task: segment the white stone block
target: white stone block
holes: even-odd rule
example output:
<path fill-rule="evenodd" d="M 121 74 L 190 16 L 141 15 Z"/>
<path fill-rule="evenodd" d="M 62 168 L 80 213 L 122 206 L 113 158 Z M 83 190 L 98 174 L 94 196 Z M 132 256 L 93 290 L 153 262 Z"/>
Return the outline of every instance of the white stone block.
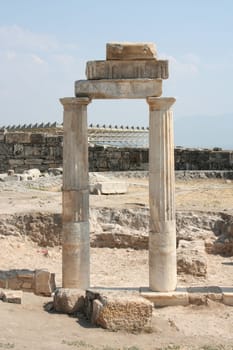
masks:
<path fill-rule="evenodd" d="M 142 288 L 141 291 L 140 295 L 145 298 L 154 303 L 154 306 L 160 307 L 165 306 L 185 306 L 189 304 L 189 298 L 188 293 L 185 289 L 183 290 L 179 290 L 171 292 L 155 292 L 148 290 L 150 289 Z"/>
<path fill-rule="evenodd" d="M 95 194 L 101 194 L 105 195 L 114 194 L 123 194 L 127 193 L 128 189 L 128 187 L 126 183 L 122 182 L 99 182 L 92 185 L 90 185 L 90 193 Z"/>
<path fill-rule="evenodd" d="M 120 79 L 112 80 L 108 79 L 104 80 L 79 80 L 75 82 L 75 93 L 76 97 L 88 97 L 94 99 L 143 99 L 152 96 L 156 97 L 161 96 L 162 92 L 162 79 Z"/>
<path fill-rule="evenodd" d="M 19 304 L 23 303 L 22 302 L 23 292 L 19 290 L 15 291 L 16 290 L 9 290 L 5 289 L 0 291 L 0 299 L 4 302 Z"/>

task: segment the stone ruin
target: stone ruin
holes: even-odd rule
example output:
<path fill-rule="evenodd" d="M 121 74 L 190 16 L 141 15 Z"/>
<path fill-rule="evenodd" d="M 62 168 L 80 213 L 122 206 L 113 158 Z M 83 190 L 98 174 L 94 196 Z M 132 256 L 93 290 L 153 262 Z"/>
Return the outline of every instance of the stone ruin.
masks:
<path fill-rule="evenodd" d="M 88 289 L 90 285 L 90 259 L 89 250 L 90 246 L 89 229 L 89 194 L 88 171 L 88 144 L 87 121 L 87 106 L 93 99 L 145 99 L 149 105 L 149 192 L 150 214 L 149 253 L 149 290 L 163 292 L 174 291 L 177 283 L 176 272 L 176 232 L 174 198 L 174 159 L 173 118 L 171 107 L 176 99 L 172 97 L 162 97 L 162 79 L 168 79 L 168 60 L 158 60 L 155 45 L 151 43 L 108 43 L 106 47 L 106 61 L 91 61 L 87 63 L 86 72 L 87 80 L 80 80 L 75 82 L 75 97 L 60 99 L 64 107 L 64 117 L 63 126 L 64 130 L 63 163 L 63 287 Z"/>
<path fill-rule="evenodd" d="M 83 311 L 92 323 L 113 330 L 123 329 L 130 331 L 150 330 L 150 325 L 153 304 L 157 306 L 198 304 L 197 303 L 207 304 L 208 300 L 221 301 L 225 304 L 233 306 L 233 295 L 232 288 L 207 287 L 176 288 L 176 226 L 174 200 L 174 159 L 173 126 L 171 106 L 176 100 L 171 97 L 161 97 L 162 91 L 162 79 L 168 78 L 168 61 L 157 61 L 155 46 L 151 44 L 138 44 L 120 43 L 118 44 L 107 44 L 107 61 L 87 62 L 87 80 L 77 81 L 75 85 L 75 97 L 61 99 L 64 109 L 63 186 L 63 237 L 62 241 L 63 255 L 62 268 L 63 288 L 56 289 L 53 304 L 48 305 L 48 312 L 52 306 L 56 311 L 71 314 Z M 145 98 L 149 106 L 149 117 L 150 121 L 149 136 L 149 193 L 150 215 L 149 250 L 149 288 L 141 288 L 140 295 L 129 290 L 104 290 L 90 289 L 90 259 L 89 212 L 88 151 L 87 105 L 93 100 L 99 98 L 107 99 L 128 98 Z M 0 278 L 0 287 L 16 289 L 33 292 L 39 295 L 51 295 L 55 289 L 54 275 L 42 270 L 29 271 L 25 270 L 2 271 Z M 21 303 L 22 294 L 9 291 L 0 291 L 0 300 Z M 87 293 L 84 299 L 84 289 Z M 200 250 L 199 246 L 194 249 Z"/>

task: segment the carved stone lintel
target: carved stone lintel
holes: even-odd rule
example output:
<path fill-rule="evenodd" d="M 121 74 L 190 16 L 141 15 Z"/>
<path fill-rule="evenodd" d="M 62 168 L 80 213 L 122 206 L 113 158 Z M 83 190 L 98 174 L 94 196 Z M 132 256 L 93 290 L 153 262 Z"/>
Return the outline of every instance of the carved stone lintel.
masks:
<path fill-rule="evenodd" d="M 168 73 L 168 60 L 154 60 L 127 60 L 119 61 L 115 60 L 101 61 L 91 61 L 87 62 L 86 69 L 86 75 L 87 79 L 93 80 L 98 79 L 167 79 L 169 74 Z"/>
<path fill-rule="evenodd" d="M 75 82 L 75 93 L 77 97 L 87 97 L 95 99 L 119 99 L 123 98 L 127 99 L 135 99 L 146 98 L 150 96 L 161 96 L 162 92 L 162 79 L 118 79 L 112 80 L 108 79 L 102 80 L 79 80 Z"/>

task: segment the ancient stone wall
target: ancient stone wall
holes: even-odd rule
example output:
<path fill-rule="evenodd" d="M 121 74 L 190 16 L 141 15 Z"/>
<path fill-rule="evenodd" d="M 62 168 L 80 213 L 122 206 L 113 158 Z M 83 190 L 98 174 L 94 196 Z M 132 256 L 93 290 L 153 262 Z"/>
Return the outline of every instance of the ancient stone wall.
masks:
<path fill-rule="evenodd" d="M 44 171 L 54 167 L 62 167 L 62 149 L 63 139 L 62 134 L 55 135 L 48 133 L 18 132 L 6 132 L 0 134 L 0 173 L 7 172 L 10 168 L 19 173 L 32 168 L 37 168 Z M 148 149 L 144 148 L 133 148 L 129 147 L 125 148 L 119 147 L 89 146 L 89 163 L 90 171 L 118 171 L 141 170 L 148 170 Z M 233 170 L 233 151 L 205 149 L 197 149 L 175 148 L 175 166 L 176 170 Z"/>

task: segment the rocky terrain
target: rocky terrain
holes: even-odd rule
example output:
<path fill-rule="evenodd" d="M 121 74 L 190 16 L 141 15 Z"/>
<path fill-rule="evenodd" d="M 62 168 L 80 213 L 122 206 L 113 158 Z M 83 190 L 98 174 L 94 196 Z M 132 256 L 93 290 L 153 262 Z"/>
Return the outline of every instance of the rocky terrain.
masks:
<path fill-rule="evenodd" d="M 43 309 L 43 303 L 49 300 L 24 293 L 24 302 L 20 305 L 0 304 L 0 321 L 5 325 L 0 335 L 0 348 L 31 349 L 149 349 L 233 349 L 233 338 L 231 330 L 233 325 L 233 317 L 232 308 L 209 300 L 207 305 L 192 305 L 185 307 L 167 307 L 154 310 L 153 329 L 152 334 L 140 334 L 110 333 L 98 328 L 88 329 L 84 319 L 79 322 L 64 315 L 48 314 Z M 127 187 L 127 194 L 90 194 L 91 260 L 91 285 L 109 288 L 137 288 L 148 285 L 148 254 L 147 250 L 149 213 L 148 202 L 148 181 L 145 173 L 90 173 L 90 184 L 102 182 L 123 182 Z M 199 177 L 190 175 L 178 177 L 176 184 L 178 286 L 182 287 L 199 286 L 217 286 L 232 287 L 233 246 L 233 179 Z M 58 168 L 45 176 L 35 172 L 24 174 L 21 179 L 14 174 L 0 176 L 0 237 L 1 241 L 0 258 L 0 270 L 45 268 L 55 273 L 57 286 L 61 286 L 61 195 L 62 175 Z M 43 335 L 42 340 L 38 333 L 38 327 Z"/>

